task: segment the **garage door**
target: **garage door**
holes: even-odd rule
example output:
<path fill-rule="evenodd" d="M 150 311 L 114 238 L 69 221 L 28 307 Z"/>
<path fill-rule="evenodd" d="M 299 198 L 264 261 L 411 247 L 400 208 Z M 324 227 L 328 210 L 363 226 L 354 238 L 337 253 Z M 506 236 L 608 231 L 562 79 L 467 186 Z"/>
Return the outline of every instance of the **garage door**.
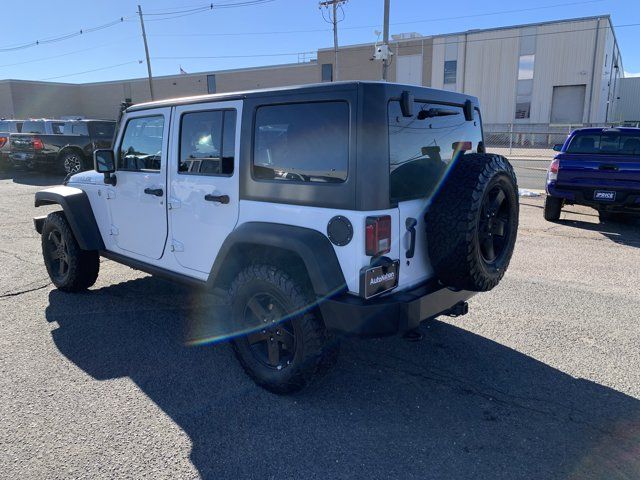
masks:
<path fill-rule="evenodd" d="M 396 83 L 415 85 L 422 85 L 422 54 L 416 55 L 408 55 L 398 56 L 395 58 L 396 62 Z"/>
<path fill-rule="evenodd" d="M 586 85 L 574 85 L 570 86 L 554 86 L 553 93 L 551 115 L 550 123 L 554 124 L 579 124 L 583 122 L 584 109 Z"/>

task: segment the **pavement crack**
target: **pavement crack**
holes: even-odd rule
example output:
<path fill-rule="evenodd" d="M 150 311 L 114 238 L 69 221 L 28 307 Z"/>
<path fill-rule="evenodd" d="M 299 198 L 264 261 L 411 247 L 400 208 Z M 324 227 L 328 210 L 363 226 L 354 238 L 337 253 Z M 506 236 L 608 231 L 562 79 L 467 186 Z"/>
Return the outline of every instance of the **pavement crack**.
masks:
<path fill-rule="evenodd" d="M 0 299 L 14 297 L 40 290 L 48 287 L 51 283 L 52 282 L 47 282 L 46 284 L 27 289 L 19 291 L 0 294 Z"/>

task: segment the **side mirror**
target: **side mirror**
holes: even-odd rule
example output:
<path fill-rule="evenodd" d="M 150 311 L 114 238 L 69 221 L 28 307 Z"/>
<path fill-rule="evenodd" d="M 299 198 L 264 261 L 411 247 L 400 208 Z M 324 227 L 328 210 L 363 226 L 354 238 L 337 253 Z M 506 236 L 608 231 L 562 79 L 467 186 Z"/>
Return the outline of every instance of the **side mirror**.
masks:
<path fill-rule="evenodd" d="M 557 144 L 553 146 L 553 150 L 557 152 L 561 152 L 562 150 L 563 144 Z"/>
<path fill-rule="evenodd" d="M 101 149 L 94 151 L 94 168 L 96 172 L 104 174 L 104 178 L 105 184 L 115 185 L 115 177 L 111 174 L 115 172 L 115 159 L 113 150 L 107 149 Z"/>

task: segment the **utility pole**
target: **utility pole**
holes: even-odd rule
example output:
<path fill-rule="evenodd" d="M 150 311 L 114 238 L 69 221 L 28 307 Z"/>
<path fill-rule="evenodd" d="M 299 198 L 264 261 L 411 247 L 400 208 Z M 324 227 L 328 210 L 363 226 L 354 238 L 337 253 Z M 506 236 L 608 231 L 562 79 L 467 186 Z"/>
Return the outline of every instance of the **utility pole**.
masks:
<path fill-rule="evenodd" d="M 148 74 L 149 87 L 151 100 L 153 101 L 155 99 L 154 96 L 153 83 L 149 52 L 144 23 L 143 18 L 142 10 L 140 5 L 138 5 L 138 12 L 140 20 L 143 40 L 144 44 Z"/>
<path fill-rule="evenodd" d="M 388 52 L 389 36 L 389 20 L 390 0 L 384 0 L 384 14 L 383 37 L 383 42 Z M 382 77 L 383 81 L 388 81 L 388 65 L 389 67 L 388 53 L 383 60 L 383 70 Z"/>
<path fill-rule="evenodd" d="M 333 77 L 334 81 L 338 80 L 338 29 L 337 10 L 340 5 L 347 2 L 349 0 L 324 0 L 319 2 L 319 8 L 332 6 L 332 15 L 331 22 L 333 25 L 334 47 L 334 59 L 335 69 Z"/>

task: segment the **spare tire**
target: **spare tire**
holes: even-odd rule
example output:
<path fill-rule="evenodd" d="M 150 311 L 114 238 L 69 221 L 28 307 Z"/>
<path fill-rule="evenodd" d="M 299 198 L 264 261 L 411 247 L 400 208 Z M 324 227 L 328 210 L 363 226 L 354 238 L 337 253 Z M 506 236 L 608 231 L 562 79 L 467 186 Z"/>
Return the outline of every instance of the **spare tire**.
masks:
<path fill-rule="evenodd" d="M 516 176 L 508 160 L 502 156 L 490 154 L 464 154 L 455 161 L 436 194 L 426 214 L 426 223 L 429 258 L 436 274 L 442 283 L 453 288 L 475 291 L 489 291 L 500 282 L 509 264 L 516 241 L 519 216 L 518 190 Z"/>

